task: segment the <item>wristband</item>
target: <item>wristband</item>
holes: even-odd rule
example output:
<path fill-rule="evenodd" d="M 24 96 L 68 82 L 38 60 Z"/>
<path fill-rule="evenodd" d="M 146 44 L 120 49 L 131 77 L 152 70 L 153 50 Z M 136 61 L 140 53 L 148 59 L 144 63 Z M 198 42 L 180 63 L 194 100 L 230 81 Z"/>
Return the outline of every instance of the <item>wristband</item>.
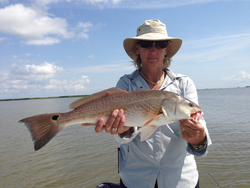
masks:
<path fill-rule="evenodd" d="M 194 149 L 196 150 L 200 150 L 204 148 L 207 144 L 207 139 L 204 140 L 206 141 L 204 141 L 198 145 L 192 144 L 191 144 Z"/>

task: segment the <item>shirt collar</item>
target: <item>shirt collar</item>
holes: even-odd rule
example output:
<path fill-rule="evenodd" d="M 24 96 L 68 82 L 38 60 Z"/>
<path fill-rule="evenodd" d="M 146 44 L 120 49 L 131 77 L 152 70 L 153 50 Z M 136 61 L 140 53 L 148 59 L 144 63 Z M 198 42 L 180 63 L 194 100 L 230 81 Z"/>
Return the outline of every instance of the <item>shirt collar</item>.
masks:
<path fill-rule="evenodd" d="M 134 82 L 137 86 L 138 87 L 141 89 L 149 89 L 149 88 L 146 82 L 140 74 L 140 72 L 138 69 L 132 73 L 130 77 L 131 82 Z M 168 69 L 165 70 L 166 74 L 166 77 L 160 89 L 161 90 L 165 89 L 167 86 L 171 84 L 179 78 L 178 76 Z"/>

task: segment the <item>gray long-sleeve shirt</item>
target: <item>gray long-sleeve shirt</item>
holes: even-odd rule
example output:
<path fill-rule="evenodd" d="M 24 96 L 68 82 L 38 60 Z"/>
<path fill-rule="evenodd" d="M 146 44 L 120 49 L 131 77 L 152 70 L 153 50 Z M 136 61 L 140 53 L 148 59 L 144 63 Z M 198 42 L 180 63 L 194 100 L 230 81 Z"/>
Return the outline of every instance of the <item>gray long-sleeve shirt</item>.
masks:
<path fill-rule="evenodd" d="M 199 152 L 195 150 L 182 138 L 179 126 L 179 121 L 168 125 L 159 126 L 153 134 L 149 138 L 142 142 L 140 140 L 140 135 L 135 132 L 128 136 L 122 137 L 116 134 L 115 139 L 121 144 L 119 158 L 119 170 L 120 176 L 124 184 L 129 188 L 153 188 L 157 179 L 158 188 L 193 188 L 197 184 L 198 178 L 198 173 L 194 155 L 199 156 L 206 155 L 209 147 L 212 143 L 208 132 L 204 118 L 203 118 L 198 122 L 203 125 L 205 129 L 207 138 L 207 147 Z M 198 102 L 197 90 L 192 80 L 186 76 L 178 74 L 175 74 L 169 70 L 166 70 L 166 77 L 160 89 L 161 90 L 170 91 L 181 95 L 197 104 Z M 128 91 L 134 91 L 144 89 L 149 89 L 147 84 L 140 74 L 138 69 L 131 74 L 122 76 L 115 87 Z"/>

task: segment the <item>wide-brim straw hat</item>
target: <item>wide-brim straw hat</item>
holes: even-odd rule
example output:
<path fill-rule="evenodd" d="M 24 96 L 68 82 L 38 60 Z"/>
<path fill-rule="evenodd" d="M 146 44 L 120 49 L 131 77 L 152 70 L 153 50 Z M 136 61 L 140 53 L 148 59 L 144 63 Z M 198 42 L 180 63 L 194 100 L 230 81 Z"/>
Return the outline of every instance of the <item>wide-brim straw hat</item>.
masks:
<path fill-rule="evenodd" d="M 180 48 L 182 44 L 182 39 L 180 38 L 169 37 L 167 33 L 167 29 L 165 24 L 164 24 L 159 20 L 146 20 L 142 25 L 137 28 L 137 33 L 136 37 L 128 38 L 125 39 L 123 43 L 125 51 L 131 59 L 136 60 L 138 56 L 135 51 L 134 45 L 136 41 L 140 40 L 157 41 L 168 40 L 170 45 L 169 50 L 167 56 L 171 58 L 177 53 Z"/>

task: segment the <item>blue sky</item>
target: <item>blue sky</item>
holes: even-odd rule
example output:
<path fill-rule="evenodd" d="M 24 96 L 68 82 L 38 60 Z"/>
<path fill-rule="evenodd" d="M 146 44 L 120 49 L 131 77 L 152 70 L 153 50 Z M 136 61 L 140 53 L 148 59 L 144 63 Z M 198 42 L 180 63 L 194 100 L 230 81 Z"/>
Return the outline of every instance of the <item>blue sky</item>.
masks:
<path fill-rule="evenodd" d="M 18 0 L 0 0 L 0 99 L 13 98 L 58 96 L 69 95 L 91 94 L 104 89 L 115 86 L 118 80 L 122 75 L 130 73 L 135 69 L 131 64 L 131 60 L 126 54 L 123 48 L 123 39 L 130 37 L 134 37 L 138 26 L 148 19 L 158 19 L 166 24 L 169 36 L 183 38 L 183 44 L 180 50 L 173 58 L 173 63 L 170 68 L 173 72 L 187 75 L 195 82 L 197 89 L 214 88 L 245 87 L 250 84 L 250 0 L 112 0 Z"/>

